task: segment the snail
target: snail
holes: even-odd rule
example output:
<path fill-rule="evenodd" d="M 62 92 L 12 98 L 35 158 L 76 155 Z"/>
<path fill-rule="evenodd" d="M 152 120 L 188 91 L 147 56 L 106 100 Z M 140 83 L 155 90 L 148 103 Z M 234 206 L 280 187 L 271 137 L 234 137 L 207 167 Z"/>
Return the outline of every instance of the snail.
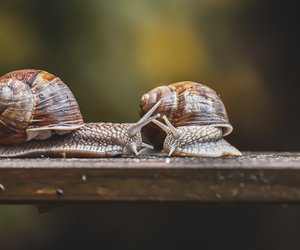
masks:
<path fill-rule="evenodd" d="M 199 156 L 216 157 L 230 155 L 240 155 L 242 153 L 222 138 L 231 133 L 233 128 L 229 121 L 225 107 L 221 99 L 214 90 L 203 84 L 188 81 L 184 81 L 164 86 L 157 87 L 142 96 L 140 103 L 140 116 L 144 115 L 156 102 L 161 101 L 161 103 L 154 113 L 158 113 L 163 116 L 155 120 L 150 124 L 144 127 L 142 131 L 145 135 L 156 148 L 163 147 L 163 150 L 170 156 Z"/>
<path fill-rule="evenodd" d="M 144 126 L 159 117 L 159 113 L 152 117 L 151 116 L 160 103 L 155 104 L 137 123 L 84 123 L 77 101 L 71 91 L 61 79 L 45 71 L 29 69 L 10 72 L 0 78 L 0 157 L 30 157 L 43 155 L 47 156 L 80 157 L 111 157 L 119 155 L 129 155 L 133 154 L 138 155 L 141 148 L 144 147 L 152 148 L 153 146 L 143 143 L 140 130 Z"/>

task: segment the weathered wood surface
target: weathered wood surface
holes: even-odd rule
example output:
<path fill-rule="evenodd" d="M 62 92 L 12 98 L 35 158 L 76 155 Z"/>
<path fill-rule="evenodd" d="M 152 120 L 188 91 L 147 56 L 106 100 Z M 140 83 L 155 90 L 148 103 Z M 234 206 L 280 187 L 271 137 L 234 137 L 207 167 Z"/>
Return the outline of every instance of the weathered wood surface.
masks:
<path fill-rule="evenodd" d="M 87 159 L 0 159 L 0 203 L 38 203 L 42 202 L 125 201 L 191 201 L 214 202 L 282 202 L 287 203 L 300 201 L 300 153 L 245 153 L 243 157 L 212 158 L 176 158 L 146 156 L 139 158 Z"/>

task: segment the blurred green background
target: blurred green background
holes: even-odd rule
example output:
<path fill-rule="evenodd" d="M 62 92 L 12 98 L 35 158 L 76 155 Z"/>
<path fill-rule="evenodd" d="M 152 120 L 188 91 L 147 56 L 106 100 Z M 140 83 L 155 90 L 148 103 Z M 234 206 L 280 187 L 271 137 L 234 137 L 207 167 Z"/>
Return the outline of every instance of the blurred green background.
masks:
<path fill-rule="evenodd" d="M 140 96 L 156 86 L 186 80 L 190 80 L 205 83 L 217 91 L 221 96 L 227 108 L 235 132 L 228 139 L 241 150 L 287 150 L 298 149 L 294 137 L 282 131 L 290 121 L 292 125 L 294 118 L 286 117 L 282 97 L 284 81 L 290 81 L 291 68 L 288 72 L 284 70 L 291 58 L 282 51 L 291 49 L 285 44 L 286 30 L 279 30 L 293 27 L 281 27 L 281 16 L 275 15 L 273 20 L 272 6 L 255 1 L 245 0 L 213 0 L 191 1 L 175 0 L 163 1 L 137 0 L 117 1 L 75 0 L 71 1 L 35 0 L 2 0 L 0 6 L 0 75 L 13 70 L 27 68 L 44 69 L 62 78 L 70 87 L 77 98 L 86 121 L 132 122 L 138 119 L 138 107 Z"/>
<path fill-rule="evenodd" d="M 234 131 L 227 139 L 241 150 L 299 150 L 300 120 L 298 113 L 299 73 L 298 50 L 299 40 L 297 33 L 299 29 L 296 20 L 297 13 L 291 1 L 227 0 L 128 0 L 124 1 L 106 0 L 99 1 L 93 0 L 0 0 L 0 76 L 15 69 L 32 68 L 44 69 L 60 77 L 74 92 L 86 121 L 132 122 L 138 119 L 138 106 L 141 95 L 159 85 L 188 80 L 206 83 L 220 94 L 227 108 Z M 147 234 L 164 234 L 170 229 L 176 240 L 179 231 L 182 238 L 181 244 L 170 244 L 174 249 L 198 238 L 192 229 L 189 236 L 180 230 L 184 226 L 193 228 L 199 232 L 205 233 L 205 227 L 210 227 L 207 245 L 214 239 L 213 227 L 219 227 L 221 222 L 232 224 L 229 231 L 223 226 L 226 238 L 219 229 L 217 236 L 223 235 L 224 242 L 231 237 L 239 238 L 237 244 L 248 241 L 247 235 L 252 233 L 256 243 L 260 241 L 273 249 L 280 246 L 282 231 L 292 232 L 299 229 L 299 223 L 283 223 L 291 214 L 300 221 L 295 209 L 287 208 L 276 225 L 286 230 L 272 231 L 278 238 L 269 241 L 261 235 L 261 228 L 268 230 L 273 227 L 260 227 L 259 220 L 264 216 L 267 224 L 280 214 L 278 208 L 269 211 L 252 208 L 241 210 L 226 208 L 230 218 L 224 219 L 222 215 L 227 216 L 221 208 L 214 208 L 215 216 L 202 216 L 209 211 L 195 205 L 191 208 L 174 207 L 182 213 L 191 213 L 189 225 L 168 206 L 162 209 L 144 206 L 140 209 L 125 206 L 125 213 L 121 216 L 124 206 L 94 209 L 92 213 L 71 212 L 66 215 L 38 215 L 33 207 L 0 206 L 0 249 L 46 249 L 47 243 L 63 242 L 66 233 L 71 240 L 70 234 L 88 241 L 88 233 L 96 243 L 99 236 L 106 247 L 112 242 L 119 241 L 130 249 L 142 246 L 156 246 L 144 243 L 152 239 L 158 244 L 161 238 L 147 238 Z M 103 212 L 113 219 L 118 214 L 117 219 L 105 222 L 101 228 Z M 291 233 L 282 237 L 295 247 Z M 248 243 L 243 249 L 253 249 L 253 244 Z M 169 241 L 164 238 L 164 247 L 168 247 Z M 173 236 L 170 232 L 167 236 L 171 242 Z M 250 218 L 239 220 L 250 213 Z M 134 237 L 130 234 L 138 232 L 138 236 Z M 84 216 L 78 221 L 78 215 Z M 151 208 L 156 211 L 153 216 Z"/>

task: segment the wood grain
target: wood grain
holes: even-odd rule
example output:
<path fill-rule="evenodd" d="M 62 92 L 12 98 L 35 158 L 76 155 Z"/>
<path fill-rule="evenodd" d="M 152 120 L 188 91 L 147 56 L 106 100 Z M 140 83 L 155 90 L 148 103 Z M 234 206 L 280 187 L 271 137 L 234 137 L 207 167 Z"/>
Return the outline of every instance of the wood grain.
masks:
<path fill-rule="evenodd" d="M 187 202 L 191 201 L 208 202 L 282 202 L 287 203 L 300 201 L 300 153 L 292 153 L 282 152 L 274 153 L 246 152 L 242 157 L 210 158 L 170 158 L 162 156 L 145 156 L 137 158 L 79 159 L 0 159 L 0 202 L 5 204 L 14 203 L 51 203 L 121 201 L 176 201 Z"/>

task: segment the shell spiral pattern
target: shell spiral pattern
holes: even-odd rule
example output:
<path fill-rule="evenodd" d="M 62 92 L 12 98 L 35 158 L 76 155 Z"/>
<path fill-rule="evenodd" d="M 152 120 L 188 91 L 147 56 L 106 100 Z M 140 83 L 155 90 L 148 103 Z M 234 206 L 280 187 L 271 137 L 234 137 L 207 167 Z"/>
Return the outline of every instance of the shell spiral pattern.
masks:
<path fill-rule="evenodd" d="M 43 139 L 49 137 L 53 131 L 64 133 L 71 131 L 80 127 L 83 123 L 83 119 L 77 102 L 74 96 L 66 84 L 59 78 L 45 71 L 44 70 L 22 70 L 14 71 L 0 77 L 0 144 L 17 144 L 30 139 L 35 138 Z"/>

